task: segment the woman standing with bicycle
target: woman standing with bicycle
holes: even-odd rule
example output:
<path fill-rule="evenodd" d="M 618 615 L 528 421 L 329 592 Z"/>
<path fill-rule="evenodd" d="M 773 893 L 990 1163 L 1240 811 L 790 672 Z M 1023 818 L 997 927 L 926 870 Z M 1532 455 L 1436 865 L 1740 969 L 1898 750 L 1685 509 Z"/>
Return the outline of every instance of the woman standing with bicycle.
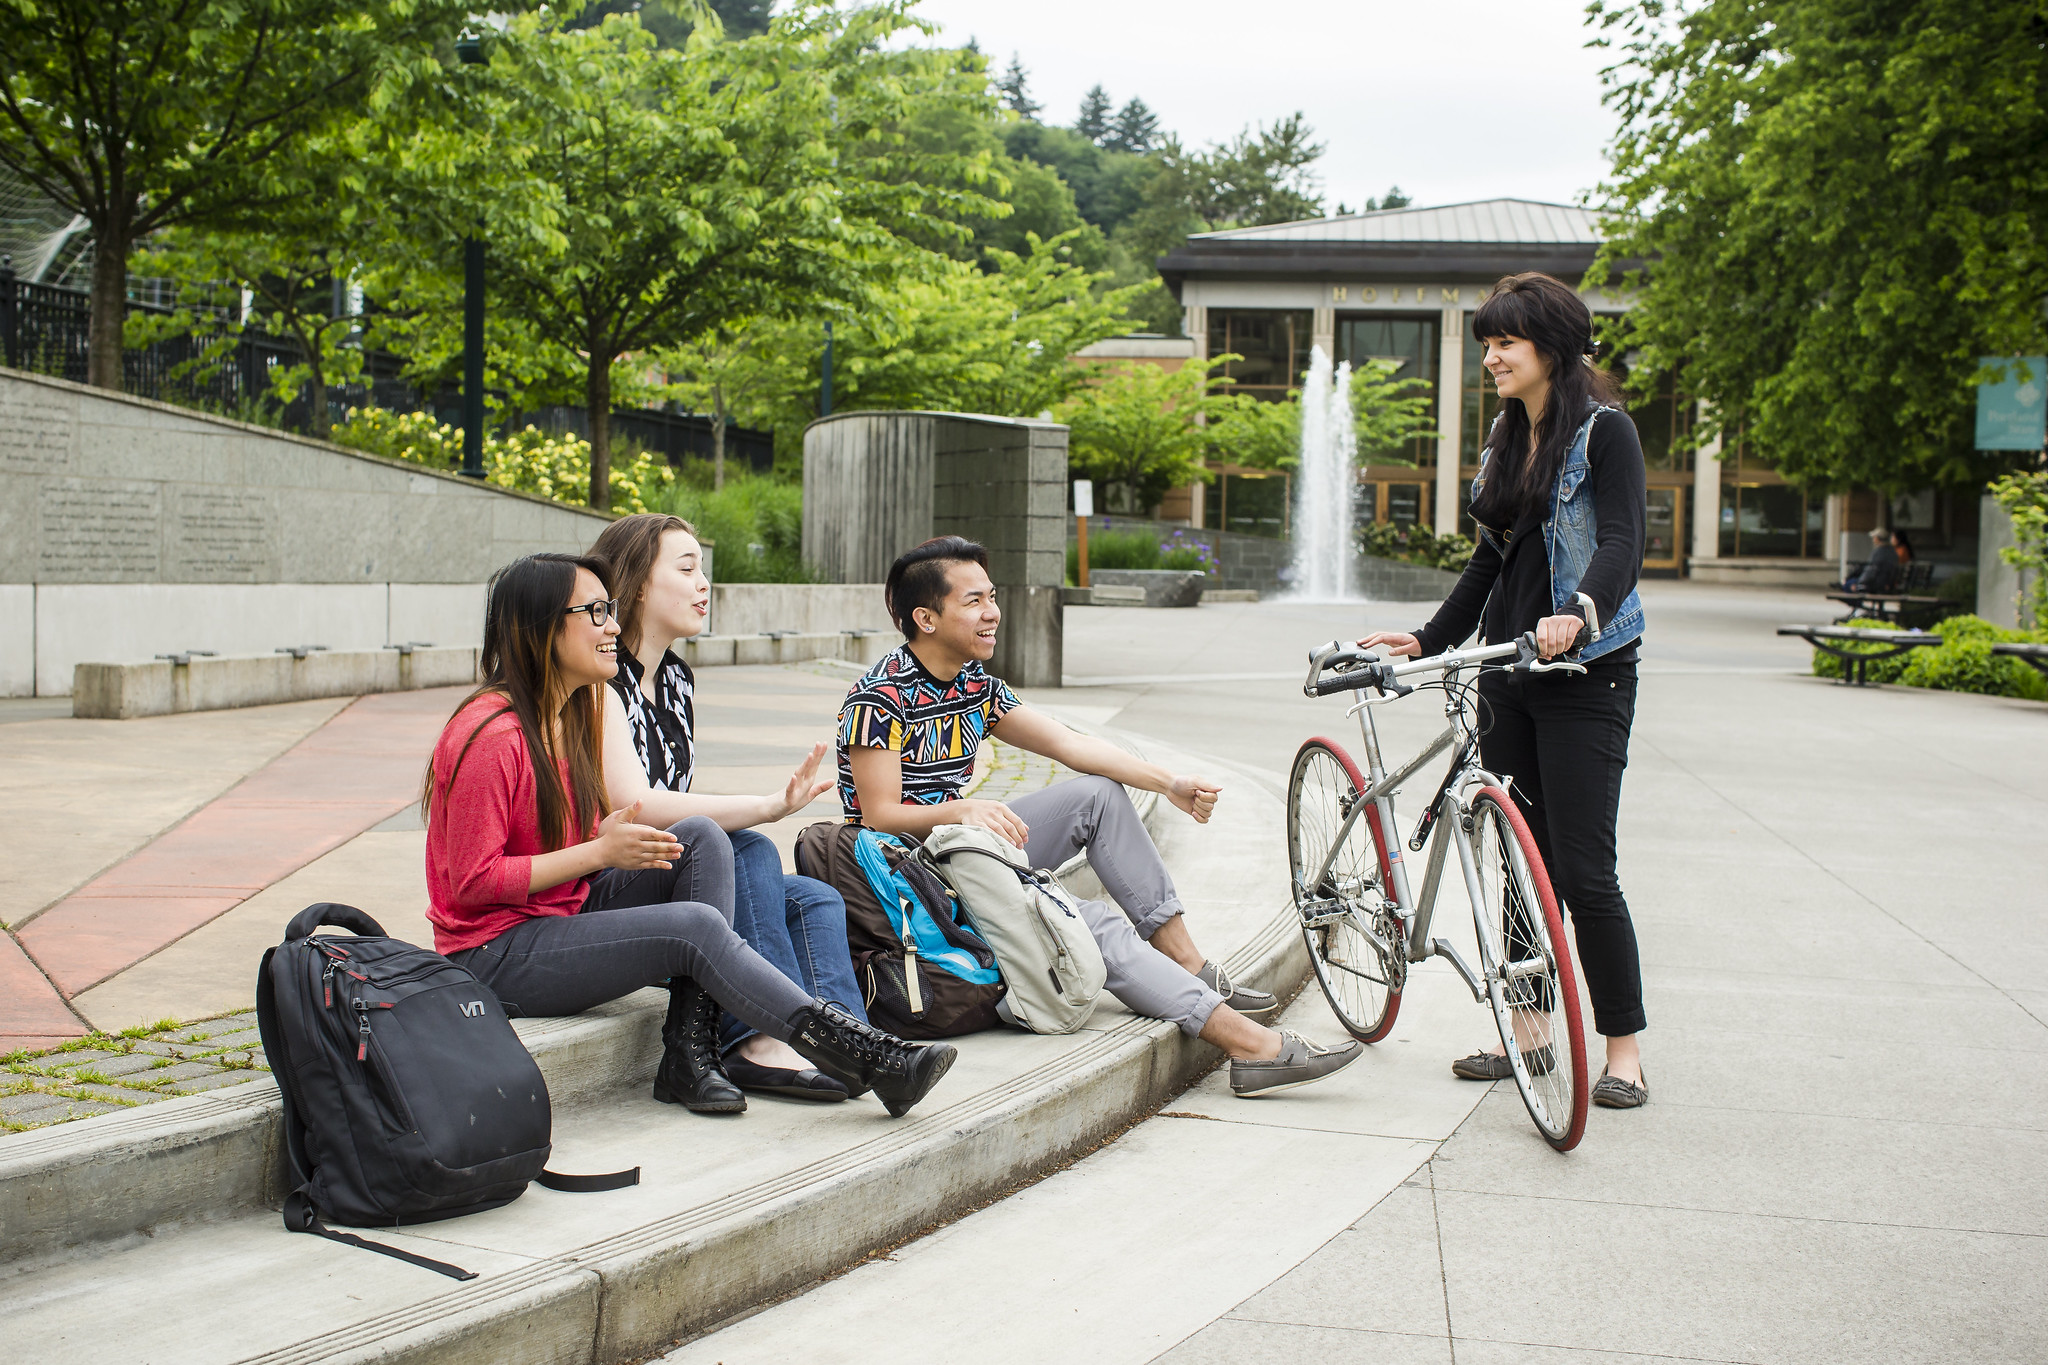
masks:
<path fill-rule="evenodd" d="M 1638 649 L 1645 619 L 1636 591 L 1646 536 L 1645 465 L 1634 425 L 1618 407 L 1611 378 L 1592 367 L 1592 314 L 1577 293 L 1557 279 L 1532 271 L 1500 280 L 1473 319 L 1503 405 L 1482 449 L 1470 510 L 1478 530 L 1478 548 L 1449 597 L 1418 633 L 1378 632 L 1357 642 L 1396 656 L 1421 657 L 1455 647 L 1477 628 L 1485 642 L 1505 642 L 1531 631 L 1546 659 L 1578 647 L 1585 674 L 1553 675 L 1489 672 L 1480 679 L 1483 764 L 1510 778 L 1556 890 L 1568 907 L 1599 1033 L 1606 1037 L 1606 1068 L 1591 1094 L 1595 1104 L 1634 1109 L 1647 1101 L 1637 1035 L 1646 1026 L 1636 934 L 1616 874 L 1616 823 L 1636 696 Z M 1512 1076 L 1504 1049 L 1478 1052 L 1452 1065 L 1461 1078 L 1490 1081 Z M 1588 640 L 1578 593 L 1590 597 L 1602 631 L 1597 642 Z M 1532 1069 L 1551 1065 L 1546 1049 L 1530 1057 Z"/>

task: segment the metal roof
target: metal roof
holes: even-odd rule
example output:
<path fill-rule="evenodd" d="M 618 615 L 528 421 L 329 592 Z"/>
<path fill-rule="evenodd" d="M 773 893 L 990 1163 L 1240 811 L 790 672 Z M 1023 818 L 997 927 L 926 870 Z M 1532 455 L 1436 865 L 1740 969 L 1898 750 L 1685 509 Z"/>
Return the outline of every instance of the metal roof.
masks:
<path fill-rule="evenodd" d="M 1371 243 L 1386 242 L 1562 244 L 1596 246 L 1602 241 L 1597 212 L 1578 206 L 1505 198 L 1426 208 L 1404 208 L 1191 235 L 1190 241 Z"/>

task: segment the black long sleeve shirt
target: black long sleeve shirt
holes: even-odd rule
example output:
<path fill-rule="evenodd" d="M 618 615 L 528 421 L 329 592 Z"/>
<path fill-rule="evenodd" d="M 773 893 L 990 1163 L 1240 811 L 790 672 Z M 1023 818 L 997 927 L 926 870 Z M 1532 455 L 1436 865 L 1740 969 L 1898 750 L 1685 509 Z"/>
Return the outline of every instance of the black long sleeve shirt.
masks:
<path fill-rule="evenodd" d="M 1547 548 L 1542 531 L 1548 502 L 1504 531 L 1493 528 L 1500 549 L 1483 538 L 1453 590 L 1428 624 L 1416 632 L 1425 656 L 1456 647 L 1478 627 L 1483 642 L 1505 642 L 1534 629 L 1541 618 L 1555 614 L 1585 615 L 1577 605 L 1554 611 Z M 1594 601 L 1603 628 L 1637 584 L 1644 554 L 1647 514 L 1645 465 L 1635 424 L 1622 413 L 1608 411 L 1595 420 L 1588 441 L 1589 480 L 1595 501 L 1595 551 L 1578 588 Z M 1596 659 L 1596 664 L 1633 662 L 1638 654 L 1634 643 Z"/>

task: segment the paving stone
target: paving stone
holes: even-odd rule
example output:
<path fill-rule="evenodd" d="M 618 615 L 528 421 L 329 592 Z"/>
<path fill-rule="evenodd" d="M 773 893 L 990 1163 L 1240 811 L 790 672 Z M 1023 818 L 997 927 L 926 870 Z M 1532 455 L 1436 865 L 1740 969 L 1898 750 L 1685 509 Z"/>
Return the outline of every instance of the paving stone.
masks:
<path fill-rule="evenodd" d="M 149 1070 L 157 1060 L 153 1055 L 131 1053 L 106 1056 L 87 1063 L 63 1067 L 67 1071 L 87 1070 L 109 1077 L 118 1078 Z"/>
<path fill-rule="evenodd" d="M 61 1116 L 61 1112 L 71 1102 L 39 1092 L 32 1091 L 0 1096 L 0 1118 L 15 1122 L 47 1122 Z"/>
<path fill-rule="evenodd" d="M 210 1045 L 203 1042 L 195 1043 L 176 1043 L 150 1039 L 136 1042 L 136 1052 L 146 1052 L 154 1056 L 182 1059 L 198 1055 L 210 1050 Z"/>
<path fill-rule="evenodd" d="M 120 1106 L 128 1107 L 147 1096 L 134 1090 L 92 1082 L 73 1082 L 62 1082 L 64 1090 L 74 1096 L 80 1093 L 99 1099 L 111 1101 Z"/>
<path fill-rule="evenodd" d="M 38 1127 L 104 1113 L 118 1112 L 127 1106 L 102 1102 L 60 1099 L 59 1106 L 37 1114 L 33 1121 Z"/>
<path fill-rule="evenodd" d="M 185 1081 L 195 1078 L 224 1074 L 223 1068 L 201 1061 L 186 1061 L 144 1073 L 139 1079 L 145 1079 L 153 1085 L 162 1085 Z M 238 1075 L 246 1073 L 236 1071 L 225 1073 Z"/>
<path fill-rule="evenodd" d="M 117 1051 L 102 1049 L 81 1049 L 69 1052 L 53 1052 L 31 1060 L 30 1064 L 49 1069 L 72 1069 L 89 1066 L 100 1061 L 129 1055 Z"/>
<path fill-rule="evenodd" d="M 260 1050 L 261 1046 L 260 1032 L 253 1027 L 207 1038 L 208 1049 L 217 1049 Z"/>
<path fill-rule="evenodd" d="M 191 1080 L 174 1083 L 166 1088 L 169 1093 L 179 1095 L 195 1094 L 246 1082 L 267 1075 L 265 1071 L 237 1069 L 217 1072 L 211 1075 L 195 1077 Z"/>

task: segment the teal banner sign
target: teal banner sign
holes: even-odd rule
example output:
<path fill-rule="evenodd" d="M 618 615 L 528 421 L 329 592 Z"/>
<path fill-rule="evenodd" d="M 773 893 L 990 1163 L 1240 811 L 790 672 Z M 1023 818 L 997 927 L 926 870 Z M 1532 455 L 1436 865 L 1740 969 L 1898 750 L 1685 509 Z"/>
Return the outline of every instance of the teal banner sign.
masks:
<path fill-rule="evenodd" d="M 2008 364 L 2010 376 L 2001 382 L 1979 385 L 1978 390 L 1975 448 L 1982 450 L 2041 450 L 2048 437 L 2048 358 L 2038 356 L 2018 358 L 2002 357 L 1982 358 L 1984 365 Z"/>

